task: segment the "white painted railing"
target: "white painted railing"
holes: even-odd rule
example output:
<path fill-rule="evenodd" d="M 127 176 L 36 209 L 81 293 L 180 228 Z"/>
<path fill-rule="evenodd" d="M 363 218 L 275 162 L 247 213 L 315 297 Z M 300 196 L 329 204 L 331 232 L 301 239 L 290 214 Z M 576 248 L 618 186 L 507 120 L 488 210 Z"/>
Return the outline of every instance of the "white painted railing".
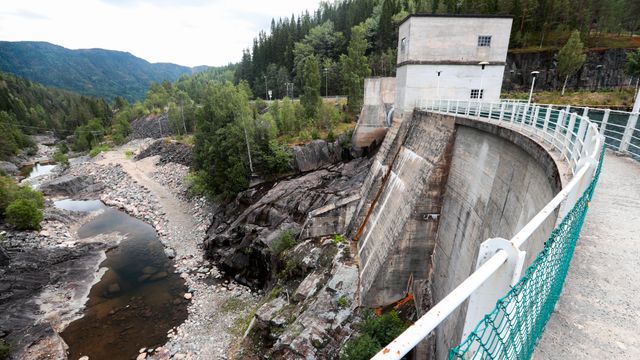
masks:
<path fill-rule="evenodd" d="M 469 302 L 462 339 L 466 337 L 483 317 L 494 308 L 497 300 L 508 292 L 519 280 L 523 270 L 525 253 L 520 248 L 557 209 L 559 219 L 563 218 L 589 186 L 594 176 L 604 143 L 607 121 L 603 120 L 604 125 L 602 135 L 597 125 L 587 117 L 588 111 L 579 114 L 566 107 L 558 109 L 554 106 L 512 101 L 488 102 L 453 100 L 426 100 L 416 105 L 418 109 L 438 113 L 464 117 L 508 128 L 528 136 L 553 152 L 565 161 L 572 174 L 571 179 L 553 199 L 510 240 L 498 238 L 488 239 L 481 244 L 475 271 L 448 295 L 434 306 L 415 323 L 377 354 L 373 359 L 400 359 L 425 338 L 468 298 Z M 634 122 L 632 134 L 636 131 Z"/>

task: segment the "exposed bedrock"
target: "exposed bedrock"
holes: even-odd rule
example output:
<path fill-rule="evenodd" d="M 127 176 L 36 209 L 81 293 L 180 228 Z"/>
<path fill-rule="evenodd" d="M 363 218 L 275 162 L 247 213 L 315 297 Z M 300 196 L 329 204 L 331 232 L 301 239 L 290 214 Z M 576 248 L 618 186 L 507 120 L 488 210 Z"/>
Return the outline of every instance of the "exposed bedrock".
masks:
<path fill-rule="evenodd" d="M 272 247 L 275 240 L 281 237 L 286 230 L 300 235 L 299 240 L 344 232 L 344 228 L 348 223 L 357 203 L 357 195 L 368 169 L 370 161 L 360 157 L 347 163 L 341 163 L 272 183 L 263 184 L 249 189 L 238 195 L 235 200 L 217 209 L 205 243 L 207 254 L 217 262 L 223 270 L 245 284 L 261 287 L 266 285 L 272 274 Z"/>
<path fill-rule="evenodd" d="M 495 125 L 467 119 L 422 112 L 414 113 L 394 122 L 373 163 L 360 193 L 360 200 L 348 234 L 358 242 L 361 304 L 369 306 L 386 306 L 403 298 L 409 293 L 414 293 L 419 313 L 424 313 L 433 304 L 441 300 L 474 271 L 479 247 L 484 240 L 494 237 L 510 238 L 543 208 L 562 187 L 556 164 L 547 150 L 525 135 Z M 435 354 L 437 359 L 446 358 L 449 347 L 460 340 L 466 309 L 462 307 L 451 315 L 436 331 Z M 551 216 L 523 247 L 527 254 L 525 265 L 530 265 L 554 227 L 556 216 Z"/>
<path fill-rule="evenodd" d="M 186 166 L 191 166 L 192 158 L 192 148 L 188 145 L 173 141 L 157 140 L 148 147 L 135 156 L 134 160 L 139 160 L 153 156 L 160 156 L 158 163 L 162 165 L 169 163 L 177 163 Z"/>

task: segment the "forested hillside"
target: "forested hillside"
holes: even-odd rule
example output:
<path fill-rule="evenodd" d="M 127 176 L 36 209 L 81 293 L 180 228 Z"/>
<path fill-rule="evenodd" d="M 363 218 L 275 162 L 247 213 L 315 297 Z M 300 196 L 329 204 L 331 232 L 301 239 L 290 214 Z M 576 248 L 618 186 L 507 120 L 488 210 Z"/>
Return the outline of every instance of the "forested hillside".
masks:
<path fill-rule="evenodd" d="M 248 81 L 255 96 L 267 97 L 267 89 L 272 90 L 276 99 L 291 93 L 290 83 L 294 84 L 294 94 L 302 93 L 303 83 L 302 65 L 309 56 L 317 57 L 322 75 L 322 95 L 345 94 L 344 71 L 340 63 L 340 56 L 345 53 L 354 26 L 359 24 L 363 27 L 368 44 L 366 55 L 373 76 L 388 76 L 394 74 L 397 28 L 400 21 L 410 13 L 508 14 L 514 17 L 510 48 L 559 48 L 566 42 L 572 30 L 578 29 L 587 47 L 626 47 L 637 43 L 628 36 L 640 30 L 640 1 L 633 0 L 419 0 L 347 0 L 332 2 L 323 2 L 313 14 L 306 13 L 273 20 L 269 33 L 263 31 L 259 33 L 251 48 L 244 51 L 235 79 Z"/>
<path fill-rule="evenodd" d="M 111 121 L 111 110 L 108 104 L 102 99 L 83 96 L 71 92 L 47 87 L 10 74 L 0 73 L 0 130 L 2 134 L 0 138 L 0 159 L 4 159 L 16 153 L 21 148 L 29 146 L 32 142 L 24 135 L 52 132 L 58 137 L 62 137 L 72 134 L 80 126 L 84 125 L 93 119 L 104 126 L 109 126 Z"/>
<path fill-rule="evenodd" d="M 153 64 L 125 52 L 97 49 L 70 50 L 63 47 L 44 42 L 12 42 L 0 41 L 0 71 L 8 72 L 43 84 L 77 92 L 83 95 L 101 97 L 112 99 L 117 96 L 121 96 L 131 101 L 142 99 L 151 83 L 165 81 L 174 81 L 184 74 L 190 74 L 194 72 L 192 68 L 166 63 L 159 63 Z"/>

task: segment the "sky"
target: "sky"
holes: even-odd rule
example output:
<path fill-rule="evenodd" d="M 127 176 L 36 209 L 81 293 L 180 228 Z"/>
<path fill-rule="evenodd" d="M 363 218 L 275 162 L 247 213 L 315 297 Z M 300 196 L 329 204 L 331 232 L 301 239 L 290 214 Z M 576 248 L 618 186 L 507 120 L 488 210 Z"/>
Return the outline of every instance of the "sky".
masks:
<path fill-rule="evenodd" d="M 207 65 L 217 66 L 240 61 L 242 49 L 251 47 L 253 39 L 262 28 L 268 32 L 272 18 L 295 16 L 305 10 L 311 12 L 317 8 L 318 0 L 15 0 L 0 0 L 0 41 L 45 41 L 72 49 L 102 48 L 129 52 L 150 62 L 169 62 L 187 66 Z"/>

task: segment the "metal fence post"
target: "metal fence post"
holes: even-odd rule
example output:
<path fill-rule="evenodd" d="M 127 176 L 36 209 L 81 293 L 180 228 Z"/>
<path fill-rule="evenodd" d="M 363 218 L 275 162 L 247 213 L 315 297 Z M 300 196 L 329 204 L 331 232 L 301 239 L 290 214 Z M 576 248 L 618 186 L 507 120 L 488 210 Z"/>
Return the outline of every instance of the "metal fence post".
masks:
<path fill-rule="evenodd" d="M 569 155 L 571 152 L 570 148 L 571 144 L 571 140 L 573 135 L 573 130 L 575 126 L 575 122 L 577 117 L 577 113 L 572 113 L 570 117 L 569 124 L 566 132 L 564 141 L 563 152 L 562 152 L 565 157 L 565 158 L 569 159 Z M 571 161 L 568 161 L 571 168 L 573 169 L 575 168 L 571 165 Z"/>
<path fill-rule="evenodd" d="M 504 117 L 505 103 L 501 101 L 500 108 L 499 122 L 502 122 Z"/>
<path fill-rule="evenodd" d="M 635 130 L 638 118 L 639 113 L 632 113 L 629 118 L 629 120 L 625 129 L 619 149 L 620 152 L 627 152 L 634 130 Z"/>
<path fill-rule="evenodd" d="M 609 109 L 605 109 L 602 121 L 600 127 L 600 134 L 604 136 L 605 134 L 606 128 L 610 114 L 611 110 Z"/>
<path fill-rule="evenodd" d="M 482 318 L 494 308 L 497 300 L 503 296 L 517 283 L 520 278 L 524 263 L 526 253 L 515 246 L 511 241 L 500 238 L 491 238 L 484 241 L 480 246 L 479 252 L 477 260 L 476 269 L 480 268 L 483 264 L 499 251 L 504 250 L 508 255 L 506 263 L 501 266 L 490 278 L 470 296 L 467 310 L 462 338 L 463 340 L 471 333 Z"/>
<path fill-rule="evenodd" d="M 563 125 L 566 113 L 565 110 L 560 110 L 558 116 L 553 137 L 553 142 L 554 146 L 560 150 L 561 153 L 562 151 L 562 143 L 560 139 L 562 125 Z"/>
<path fill-rule="evenodd" d="M 543 125 L 543 141 L 549 141 L 547 140 L 548 132 L 548 126 L 550 119 L 551 113 L 553 110 L 552 106 L 550 105 L 548 105 L 546 111 L 545 117 Z"/>
<path fill-rule="evenodd" d="M 583 111 L 582 116 L 584 117 L 588 117 L 588 114 L 590 109 L 589 107 L 585 107 L 584 109 L 583 107 Z"/>

